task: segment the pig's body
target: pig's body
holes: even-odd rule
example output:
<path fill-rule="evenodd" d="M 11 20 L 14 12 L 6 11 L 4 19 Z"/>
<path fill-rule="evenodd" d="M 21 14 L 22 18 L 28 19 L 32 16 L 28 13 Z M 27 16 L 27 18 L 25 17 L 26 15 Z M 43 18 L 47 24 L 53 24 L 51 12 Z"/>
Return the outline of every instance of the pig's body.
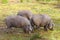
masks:
<path fill-rule="evenodd" d="M 44 27 L 45 30 L 47 30 L 47 28 L 52 30 L 53 29 L 52 25 L 53 27 L 53 23 L 51 19 L 48 15 L 44 14 L 36 14 L 38 15 L 34 15 L 32 18 L 32 24 L 33 26 L 36 25 L 36 28 L 43 27 Z"/>
<path fill-rule="evenodd" d="M 23 11 L 19 11 L 17 15 L 19 15 L 25 17 L 29 20 L 31 20 L 32 16 L 32 12 L 28 10 L 21 10 Z"/>
<path fill-rule="evenodd" d="M 21 28 L 26 32 L 28 32 L 32 31 L 32 27 L 28 19 L 25 18 L 20 16 L 8 16 L 5 20 L 7 27 L 8 28 L 14 27 Z"/>

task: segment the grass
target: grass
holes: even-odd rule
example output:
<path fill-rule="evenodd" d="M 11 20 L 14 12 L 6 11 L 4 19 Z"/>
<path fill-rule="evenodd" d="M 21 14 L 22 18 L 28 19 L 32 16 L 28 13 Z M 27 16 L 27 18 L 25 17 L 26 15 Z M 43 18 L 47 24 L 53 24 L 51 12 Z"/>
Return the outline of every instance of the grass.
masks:
<path fill-rule="evenodd" d="M 34 36 L 35 33 L 39 33 L 39 35 L 43 36 L 43 37 L 48 39 L 49 40 L 60 40 L 60 9 L 58 9 L 54 8 L 54 6 L 50 4 L 49 6 L 49 4 L 45 4 L 44 6 L 44 4 L 34 3 L 22 3 L 20 4 L 16 4 L 12 5 L 11 3 L 11 5 L 5 4 L 1 4 L 0 7 L 0 25 L 1 27 L 5 27 L 4 21 L 5 17 L 7 17 L 9 15 L 16 15 L 19 9 L 20 10 L 29 10 L 33 12 L 33 14 L 39 14 L 37 13 L 45 14 L 49 15 L 51 17 L 55 24 L 54 29 L 54 31 L 50 31 L 50 30 L 46 32 L 43 30 L 37 30 L 33 33 L 29 35 L 28 34 L 20 33 L 7 33 L 9 34 L 5 33 L 0 33 L 0 40 L 30 40 L 31 37 Z M 21 30 L 20 29 L 20 31 L 21 31 Z"/>

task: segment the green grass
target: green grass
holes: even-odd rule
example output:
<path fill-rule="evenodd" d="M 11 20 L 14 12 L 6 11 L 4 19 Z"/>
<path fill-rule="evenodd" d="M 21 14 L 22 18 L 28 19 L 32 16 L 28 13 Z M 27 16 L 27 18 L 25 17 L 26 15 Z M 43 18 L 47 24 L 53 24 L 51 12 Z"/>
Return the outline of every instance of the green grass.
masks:
<path fill-rule="evenodd" d="M 44 4 L 32 3 L 22 3 L 20 4 L 16 4 L 12 5 L 11 3 L 11 5 L 5 4 L 1 4 L 0 7 L 0 26 L 1 26 L 5 27 L 4 20 L 8 15 L 16 15 L 19 9 L 20 10 L 29 10 L 33 12 L 33 14 L 39 14 L 37 13 L 45 14 L 49 15 L 51 17 L 55 24 L 54 29 L 54 31 L 50 31 L 50 30 L 47 32 L 46 32 L 43 30 L 37 30 L 33 33 L 28 35 L 29 34 L 19 33 L 7 33 L 9 34 L 6 33 L 0 34 L 0 40 L 30 40 L 31 37 L 35 35 L 32 34 L 39 33 L 39 35 L 43 36 L 43 37 L 48 39 L 49 40 L 60 40 L 60 9 L 58 9 L 54 8 L 54 6 L 50 4 L 49 6 L 49 4 L 45 4 L 44 6 Z"/>

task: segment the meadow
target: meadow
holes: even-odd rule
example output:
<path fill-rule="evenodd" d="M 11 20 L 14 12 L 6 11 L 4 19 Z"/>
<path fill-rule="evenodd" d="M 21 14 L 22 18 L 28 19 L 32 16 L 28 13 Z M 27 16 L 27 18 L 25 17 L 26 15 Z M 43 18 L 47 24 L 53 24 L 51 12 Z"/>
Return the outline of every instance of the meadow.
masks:
<path fill-rule="evenodd" d="M 55 24 L 54 29 L 53 31 L 47 30 L 49 31 L 44 31 L 43 29 L 37 30 L 34 31 L 34 33 L 28 34 L 23 33 L 21 29 L 14 29 L 12 32 L 8 33 L 5 32 L 4 29 L 1 29 L 0 32 L 0 40 L 60 40 L 60 8 L 55 8 L 56 6 L 57 5 L 49 4 L 35 3 L 18 3 L 16 4 L 0 4 L 0 27 L 4 27 L 2 28 L 6 27 L 5 22 L 4 24 L 4 20 L 7 16 L 12 15 L 16 15 L 19 10 L 28 10 L 32 11 L 33 14 L 40 14 L 38 13 L 42 14 L 46 14 L 49 15 L 52 19 L 54 23 Z M 42 38 L 41 39 L 41 37 L 42 37 Z"/>

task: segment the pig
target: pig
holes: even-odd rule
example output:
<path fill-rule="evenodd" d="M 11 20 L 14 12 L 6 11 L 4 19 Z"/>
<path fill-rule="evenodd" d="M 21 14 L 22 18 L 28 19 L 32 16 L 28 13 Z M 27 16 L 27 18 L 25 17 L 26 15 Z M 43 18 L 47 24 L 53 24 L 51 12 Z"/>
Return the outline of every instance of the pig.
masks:
<path fill-rule="evenodd" d="M 31 20 L 32 16 L 33 15 L 31 11 L 27 10 L 20 10 L 22 11 L 18 11 L 17 15 L 19 15 L 25 17 L 29 20 Z"/>
<path fill-rule="evenodd" d="M 44 14 L 35 14 L 37 15 L 33 15 L 31 21 L 31 23 L 34 29 L 37 29 L 41 27 L 44 27 L 44 29 L 46 32 L 49 28 L 49 30 L 53 30 L 53 28 L 54 24 L 52 20 L 48 15 Z M 35 26 L 34 27 L 34 25 L 35 25 Z"/>
<path fill-rule="evenodd" d="M 21 16 L 13 15 L 14 16 L 9 16 L 5 18 L 5 22 L 7 26 L 8 29 L 13 28 L 11 27 L 22 28 L 25 33 L 31 33 L 33 28 L 32 27 L 29 20 L 26 18 Z"/>

